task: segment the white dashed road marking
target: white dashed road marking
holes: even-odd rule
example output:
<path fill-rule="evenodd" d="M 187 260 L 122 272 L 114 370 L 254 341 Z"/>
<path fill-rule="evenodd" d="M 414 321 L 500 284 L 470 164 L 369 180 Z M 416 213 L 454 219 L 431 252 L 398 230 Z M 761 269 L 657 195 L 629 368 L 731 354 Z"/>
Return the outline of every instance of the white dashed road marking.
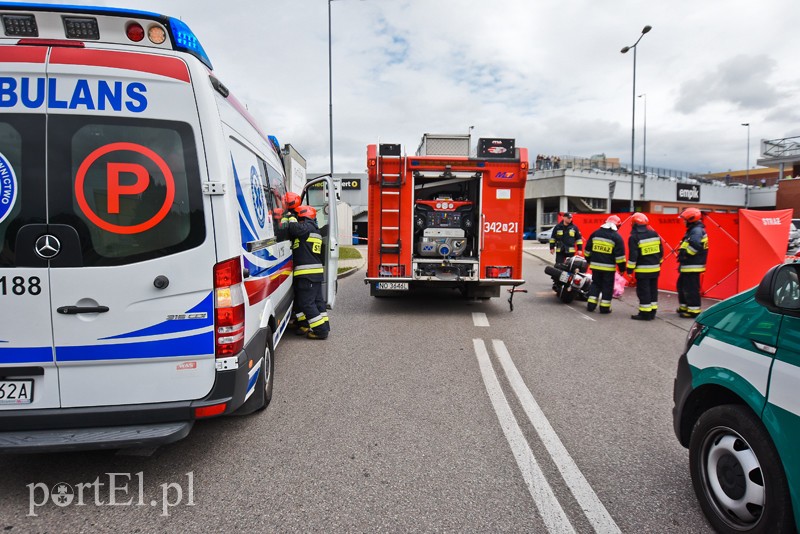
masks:
<path fill-rule="evenodd" d="M 472 315 L 474 326 L 481 327 L 490 327 L 486 314 L 481 312 L 473 312 Z"/>

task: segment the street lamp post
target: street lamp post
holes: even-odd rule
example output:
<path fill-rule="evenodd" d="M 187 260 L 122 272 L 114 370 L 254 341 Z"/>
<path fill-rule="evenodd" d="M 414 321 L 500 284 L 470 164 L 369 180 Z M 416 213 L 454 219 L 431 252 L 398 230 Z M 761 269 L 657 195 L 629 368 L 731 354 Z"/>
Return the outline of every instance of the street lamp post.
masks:
<path fill-rule="evenodd" d="M 644 120 L 643 123 L 643 170 L 646 175 L 646 101 L 647 101 L 646 97 L 646 93 L 642 93 L 644 94 L 638 95 L 638 98 L 643 98 L 644 103 L 643 112 L 643 116 Z"/>
<path fill-rule="evenodd" d="M 641 41 L 642 37 L 652 29 L 652 26 L 646 25 L 642 30 L 641 34 L 637 40 L 633 45 L 622 48 L 620 52 L 624 54 L 633 49 L 634 54 L 633 57 L 633 80 L 632 103 L 632 121 L 631 144 L 631 167 L 630 171 L 631 177 L 630 208 L 630 212 L 634 213 L 634 157 L 635 135 L 635 118 L 636 96 L 636 51 L 638 43 Z"/>
<path fill-rule="evenodd" d="M 328 0 L 328 38 L 329 60 L 329 134 L 330 156 L 330 173 L 333 178 L 334 167 L 333 156 L 333 127 L 332 94 L 332 59 L 331 16 L 331 2 L 334 0 Z"/>

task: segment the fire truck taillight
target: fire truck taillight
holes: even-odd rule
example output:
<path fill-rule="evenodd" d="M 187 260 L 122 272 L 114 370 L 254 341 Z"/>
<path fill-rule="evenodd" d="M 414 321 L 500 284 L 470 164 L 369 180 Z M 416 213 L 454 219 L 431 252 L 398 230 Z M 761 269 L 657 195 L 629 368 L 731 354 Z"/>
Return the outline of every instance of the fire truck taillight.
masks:
<path fill-rule="evenodd" d="M 377 163 L 376 160 L 377 159 L 369 159 L 368 162 L 368 166 L 371 167 L 375 167 Z"/>
<path fill-rule="evenodd" d="M 379 276 L 384 277 L 401 277 L 405 276 L 405 265 L 381 264 L 379 271 Z"/>
<path fill-rule="evenodd" d="M 505 278 L 509 279 L 512 278 L 512 266 L 486 266 L 486 278 Z"/>
<path fill-rule="evenodd" d="M 235 356 L 243 349 L 244 340 L 245 318 L 244 295 L 242 287 L 242 274 L 240 258 L 236 257 L 219 263 L 214 266 L 215 327 L 215 354 L 217 358 Z"/>

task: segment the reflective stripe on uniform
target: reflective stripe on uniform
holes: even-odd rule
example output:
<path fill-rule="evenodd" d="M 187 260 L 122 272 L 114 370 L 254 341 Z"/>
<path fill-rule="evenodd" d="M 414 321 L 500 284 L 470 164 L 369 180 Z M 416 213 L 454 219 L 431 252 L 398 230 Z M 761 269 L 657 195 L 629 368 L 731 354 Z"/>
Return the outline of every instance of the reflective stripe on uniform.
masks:
<path fill-rule="evenodd" d="M 324 274 L 324 270 L 320 267 L 321 268 L 300 269 L 296 269 L 292 272 L 294 276 L 300 276 L 312 274 Z"/>
<path fill-rule="evenodd" d="M 700 273 L 705 272 L 707 266 L 703 265 L 681 265 L 678 272 L 685 273 L 696 273 L 694 272 Z"/>
<path fill-rule="evenodd" d="M 611 306 L 611 300 L 601 300 L 600 303 L 600 307 L 606 307 L 610 308 Z"/>
<path fill-rule="evenodd" d="M 591 262 L 590 266 L 592 270 L 605 271 L 610 271 L 612 272 L 616 270 L 616 265 L 612 264 L 601 263 Z"/>
<path fill-rule="evenodd" d="M 327 317 L 323 317 L 322 315 L 318 315 L 308 321 L 309 323 L 310 328 L 315 328 L 323 324 L 327 321 Z"/>
<path fill-rule="evenodd" d="M 646 266 L 636 267 L 635 270 L 636 273 L 651 273 L 660 272 L 660 265 L 656 265 L 652 266 Z"/>

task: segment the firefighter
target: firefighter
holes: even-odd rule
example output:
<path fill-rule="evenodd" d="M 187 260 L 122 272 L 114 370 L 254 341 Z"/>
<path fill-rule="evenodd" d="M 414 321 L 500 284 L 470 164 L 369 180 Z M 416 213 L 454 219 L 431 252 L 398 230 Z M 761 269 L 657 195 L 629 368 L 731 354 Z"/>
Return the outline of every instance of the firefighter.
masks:
<path fill-rule="evenodd" d="M 283 200 L 284 208 L 285 210 L 295 212 L 301 204 L 301 198 L 296 192 L 289 191 L 284 194 Z"/>
<path fill-rule="evenodd" d="M 604 314 L 611 313 L 611 301 L 613 294 L 615 273 L 617 269 L 623 273 L 625 269 L 625 245 L 617 230 L 621 220 L 617 215 L 610 215 L 602 226 L 591 234 L 586 244 L 584 253 L 592 272 L 592 283 L 587 301 L 587 309 L 590 313 L 596 309 L 599 296 L 600 313 Z"/>
<path fill-rule="evenodd" d="M 292 217 L 296 217 L 296 210 L 301 204 L 301 197 L 296 193 L 288 190 L 283 196 L 283 209 L 277 209 L 281 214 L 281 219 L 277 227 L 276 236 L 279 240 L 288 239 L 287 230 L 288 222 Z M 299 308 L 297 302 L 297 296 L 295 295 L 291 318 L 286 327 L 290 330 L 294 330 L 297 335 L 306 335 L 308 326 L 305 315 Z M 305 327 L 302 330 L 298 330 L 299 327 Z"/>
<path fill-rule="evenodd" d="M 680 217 L 685 223 L 687 229 L 679 248 L 678 254 L 679 272 L 677 287 L 679 303 L 678 313 L 681 318 L 696 318 L 701 312 L 700 281 L 700 274 L 705 272 L 708 253 L 708 239 L 700 210 L 696 208 L 687 208 L 681 212 Z"/>
<path fill-rule="evenodd" d="M 322 239 L 316 221 L 316 210 L 310 206 L 301 205 L 296 208 L 296 216 L 290 214 L 284 219 L 289 235 L 292 240 L 293 275 L 298 324 L 296 333 L 312 339 L 327 339 L 330 329 L 326 304 L 322 291 L 322 283 L 324 279 L 324 270 L 322 262 Z"/>
<path fill-rule="evenodd" d="M 649 220 L 645 214 L 636 212 L 632 217 L 632 229 L 628 242 L 628 251 L 627 274 L 636 276 L 636 291 L 639 302 L 638 314 L 630 316 L 635 320 L 651 320 L 655 318 L 658 306 L 658 280 L 660 273 L 660 267 L 663 260 L 663 246 L 661 238 L 653 228 L 648 226 Z"/>
<path fill-rule="evenodd" d="M 571 257 L 581 252 L 583 245 L 582 237 L 579 229 L 572 221 L 572 214 L 569 212 L 565 212 L 562 217 L 562 221 L 553 228 L 549 242 L 550 253 L 555 255 L 555 263 L 558 264 L 564 263 L 566 259 Z"/>

